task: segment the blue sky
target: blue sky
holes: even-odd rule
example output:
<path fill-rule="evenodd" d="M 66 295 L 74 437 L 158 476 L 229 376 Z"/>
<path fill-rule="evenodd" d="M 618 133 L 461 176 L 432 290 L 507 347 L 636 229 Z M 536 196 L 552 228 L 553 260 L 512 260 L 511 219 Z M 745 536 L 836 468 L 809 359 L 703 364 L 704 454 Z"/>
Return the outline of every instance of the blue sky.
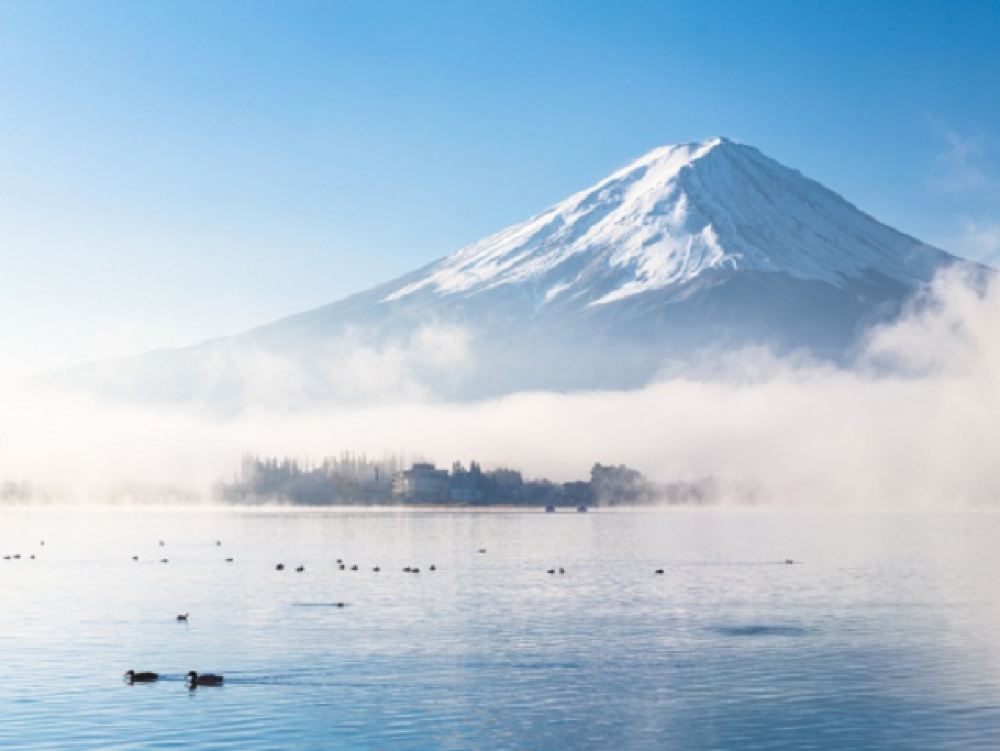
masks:
<path fill-rule="evenodd" d="M 441 2 L 57 2 L 6 0 L 0 7 L 0 334 L 4 347 L 0 378 L 160 346 L 184 345 L 328 302 L 404 272 L 545 208 L 657 145 L 724 135 L 747 142 L 826 184 L 887 223 L 964 255 L 1000 260 L 1000 2 Z"/>

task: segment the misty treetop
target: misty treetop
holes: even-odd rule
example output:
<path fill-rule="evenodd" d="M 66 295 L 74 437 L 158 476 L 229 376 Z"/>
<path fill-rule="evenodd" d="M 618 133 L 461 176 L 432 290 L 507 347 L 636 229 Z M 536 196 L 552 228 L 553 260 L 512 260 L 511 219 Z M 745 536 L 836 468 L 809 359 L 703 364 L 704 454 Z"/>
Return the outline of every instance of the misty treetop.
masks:
<path fill-rule="evenodd" d="M 216 484 L 217 499 L 235 504 L 290 503 L 300 505 L 436 505 L 481 506 L 498 505 L 586 507 L 592 505 L 632 505 L 658 502 L 681 503 L 703 503 L 710 499 L 709 481 L 664 484 L 651 481 L 637 470 L 623 466 L 593 464 L 589 479 L 559 483 L 543 478 L 525 480 L 519 470 L 503 467 L 486 470 L 474 459 L 467 467 L 457 460 L 448 470 L 426 461 L 413 461 L 408 468 L 402 457 L 390 454 L 376 460 L 362 455 L 346 453 L 337 458 L 327 457 L 317 463 L 291 458 L 244 456 L 237 474 L 231 482 Z"/>

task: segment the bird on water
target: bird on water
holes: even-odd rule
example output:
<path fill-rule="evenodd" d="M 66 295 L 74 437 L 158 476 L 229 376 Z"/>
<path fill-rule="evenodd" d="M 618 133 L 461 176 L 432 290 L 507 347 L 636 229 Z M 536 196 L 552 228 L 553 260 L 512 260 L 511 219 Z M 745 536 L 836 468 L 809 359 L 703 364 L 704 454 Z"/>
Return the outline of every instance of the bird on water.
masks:
<path fill-rule="evenodd" d="M 192 670 L 187 673 L 187 680 L 190 685 L 190 688 L 194 689 L 198 686 L 219 686 L 223 684 L 225 678 L 221 675 L 211 674 L 200 674 Z"/>
<path fill-rule="evenodd" d="M 124 674 L 129 683 L 144 682 L 152 682 L 157 681 L 159 677 L 158 673 L 146 671 L 137 671 L 130 669 Z"/>

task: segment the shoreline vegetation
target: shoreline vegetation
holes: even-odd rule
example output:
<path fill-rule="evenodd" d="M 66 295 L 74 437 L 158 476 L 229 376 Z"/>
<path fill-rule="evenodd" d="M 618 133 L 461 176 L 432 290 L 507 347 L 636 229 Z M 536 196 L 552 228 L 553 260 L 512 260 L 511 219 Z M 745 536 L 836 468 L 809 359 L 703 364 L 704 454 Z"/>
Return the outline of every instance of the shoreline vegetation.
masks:
<path fill-rule="evenodd" d="M 346 453 L 315 462 L 289 457 L 244 456 L 231 480 L 213 482 L 207 492 L 168 483 L 121 482 L 104 492 L 81 493 L 22 480 L 0 480 L 0 507 L 59 507 L 63 506 L 154 507 L 313 508 L 498 509 L 619 507 L 660 505 L 705 506 L 719 499 L 719 488 L 712 478 L 689 482 L 657 483 L 628 466 L 594 463 L 586 480 L 559 482 L 544 478 L 525 479 L 520 470 L 504 467 L 485 469 L 475 459 L 466 466 L 456 460 L 448 470 L 422 459 L 407 463 L 396 454 L 373 460 L 361 454 Z"/>
<path fill-rule="evenodd" d="M 638 506 L 659 503 L 701 505 L 710 502 L 714 495 L 714 483 L 709 479 L 693 482 L 655 483 L 637 470 L 621 465 L 593 464 L 588 480 L 558 483 L 544 478 L 525 479 L 519 470 L 503 467 L 486 470 L 474 459 L 467 467 L 457 460 L 448 470 L 426 461 L 414 461 L 409 466 L 399 457 L 391 455 L 379 460 L 347 453 L 337 457 L 328 457 L 315 464 L 291 458 L 244 456 L 239 472 L 231 481 L 217 483 L 213 490 L 214 499 L 226 505 L 265 505 L 277 503 L 296 506 L 389 506 L 451 508 L 510 507 L 566 507 L 582 509 L 593 506 Z"/>

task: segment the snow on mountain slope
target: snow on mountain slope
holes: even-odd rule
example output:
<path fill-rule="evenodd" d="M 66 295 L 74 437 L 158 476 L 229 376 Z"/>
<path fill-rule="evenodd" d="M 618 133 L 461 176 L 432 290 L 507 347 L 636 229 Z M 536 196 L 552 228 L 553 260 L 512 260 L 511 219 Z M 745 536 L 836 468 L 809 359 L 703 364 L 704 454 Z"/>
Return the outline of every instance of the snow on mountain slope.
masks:
<path fill-rule="evenodd" d="M 821 281 L 840 286 L 873 270 L 907 283 L 925 278 L 942 259 L 942 253 L 875 221 L 831 191 L 768 158 L 754 148 L 717 137 L 703 143 L 666 146 L 654 150 L 590 188 L 576 194 L 543 213 L 463 249 L 433 265 L 425 275 L 390 292 L 384 301 L 396 301 L 425 289 L 444 295 L 468 295 L 504 285 L 543 283 L 544 302 L 569 299 L 588 305 L 606 304 L 648 291 L 691 281 L 708 270 L 723 269 L 786 273 L 798 279 Z"/>
<path fill-rule="evenodd" d="M 828 189 L 747 146 L 718 138 L 701 143 L 661 147 L 546 211 L 394 281 L 235 336 L 180 349 L 76 369 L 54 378 L 116 399 L 201 404 L 233 410 L 267 401 L 308 407 L 318 402 L 410 398 L 469 399 L 531 389 L 638 388 L 668 367 L 676 372 L 705 355 L 761 344 L 778 353 L 806 350 L 814 357 L 845 362 L 867 326 L 895 317 L 907 299 L 954 257 L 880 223 Z"/>

